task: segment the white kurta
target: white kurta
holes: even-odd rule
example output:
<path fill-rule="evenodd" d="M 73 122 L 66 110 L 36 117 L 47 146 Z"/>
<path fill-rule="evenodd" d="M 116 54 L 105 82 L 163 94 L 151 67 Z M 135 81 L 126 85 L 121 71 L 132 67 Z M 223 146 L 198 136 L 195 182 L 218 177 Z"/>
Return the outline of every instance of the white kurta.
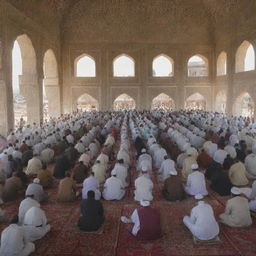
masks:
<path fill-rule="evenodd" d="M 245 159 L 245 165 L 247 173 L 245 174 L 249 177 L 247 178 L 256 178 L 256 167 L 255 169 L 256 163 L 256 154 L 252 153 L 248 155 L 247 155 Z"/>
<path fill-rule="evenodd" d="M 29 184 L 26 190 L 25 195 L 34 195 L 34 199 L 38 201 L 39 202 L 40 202 L 46 199 L 46 195 L 43 189 L 42 185 L 33 183 Z"/>
<path fill-rule="evenodd" d="M 104 165 L 100 163 L 97 163 L 93 165 L 92 170 L 94 172 L 94 176 L 97 180 L 98 178 L 99 183 L 101 183 L 105 182 L 106 169 Z"/>
<path fill-rule="evenodd" d="M 40 159 L 36 157 L 34 157 L 28 161 L 27 170 L 26 168 L 26 173 L 27 175 L 32 174 L 37 174 L 39 171 L 40 170 L 42 169 L 42 163 Z"/>
<path fill-rule="evenodd" d="M 82 197 L 83 199 L 87 199 L 87 195 L 88 191 L 92 190 L 93 191 L 95 192 L 95 199 L 98 200 L 99 200 L 101 196 L 101 192 L 99 190 L 99 182 L 94 176 L 90 176 L 84 180 L 83 184 Z"/>
<path fill-rule="evenodd" d="M 153 200 L 152 189 L 153 191 L 153 182 L 149 178 L 144 175 L 143 175 L 139 177 L 135 180 L 135 195 L 134 200 L 138 201 L 142 200 L 146 200 L 149 201 Z"/>
<path fill-rule="evenodd" d="M 122 181 L 124 187 L 126 187 L 130 184 L 126 181 L 128 174 L 127 167 L 121 164 L 117 163 L 116 163 L 114 167 L 114 168 L 116 171 L 116 177 Z"/>
<path fill-rule="evenodd" d="M 164 180 L 170 176 L 170 171 L 176 172 L 177 173 L 176 169 L 175 168 L 175 163 L 174 161 L 170 159 L 167 159 L 163 161 L 159 170 L 160 171 L 158 171 L 161 176 L 161 179 Z"/>
<path fill-rule="evenodd" d="M 40 157 L 42 161 L 43 162 L 47 164 L 51 162 L 53 160 L 54 156 L 54 150 L 51 149 L 51 148 L 47 148 L 43 150 L 42 151 L 40 155 Z"/>
<path fill-rule="evenodd" d="M 156 168 L 160 168 L 161 165 L 164 160 L 164 158 L 167 154 L 166 150 L 164 148 L 160 148 L 155 151 L 154 152 L 154 164 Z"/>
<path fill-rule="evenodd" d="M 121 180 L 116 177 L 112 176 L 113 177 L 108 178 L 105 183 L 104 186 L 103 196 L 105 200 L 121 200 L 123 197 L 125 193 L 125 191 Z"/>
<path fill-rule="evenodd" d="M 80 156 L 79 161 L 79 162 L 82 161 L 85 166 L 89 166 L 89 165 L 91 158 L 89 154 L 88 153 L 84 153 Z"/>
<path fill-rule="evenodd" d="M 202 201 L 200 201 L 197 206 L 194 207 L 191 212 L 190 216 L 186 216 L 182 219 L 184 223 L 194 236 L 201 240 L 208 240 L 212 239 L 218 235 L 219 233 L 219 226 L 215 219 L 214 214 L 212 207 L 208 204 Z"/>
<path fill-rule="evenodd" d="M 204 196 L 209 194 L 208 193 L 206 187 L 205 178 L 204 174 L 198 171 L 194 171 L 193 173 L 189 174 L 185 188 L 186 193 L 190 195 L 195 195 L 200 194 Z"/>

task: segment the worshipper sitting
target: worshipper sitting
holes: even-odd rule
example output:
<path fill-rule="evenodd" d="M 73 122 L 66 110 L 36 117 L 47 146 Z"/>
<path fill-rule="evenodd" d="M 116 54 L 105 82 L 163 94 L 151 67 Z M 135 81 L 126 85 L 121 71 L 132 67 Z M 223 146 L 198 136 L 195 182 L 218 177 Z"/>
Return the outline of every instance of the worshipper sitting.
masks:
<path fill-rule="evenodd" d="M 231 196 L 232 194 L 233 198 L 228 200 L 226 204 L 225 211 L 224 213 L 220 214 L 220 221 L 225 224 L 231 227 L 246 227 L 251 226 L 252 222 L 248 200 L 241 194 L 241 190 L 237 187 L 232 187 L 231 192 Z"/>
<path fill-rule="evenodd" d="M 25 214 L 30 208 L 34 206 L 36 207 L 40 207 L 40 203 L 34 199 L 34 195 L 32 194 L 27 194 L 25 199 L 22 200 L 19 207 L 19 211 L 18 215 L 19 219 L 19 224 L 22 225 L 23 225 L 23 222 Z"/>
<path fill-rule="evenodd" d="M 37 174 L 42 167 L 42 163 L 38 156 L 38 155 L 35 154 L 32 159 L 29 160 L 28 163 L 26 171 L 27 176 L 28 175 L 37 175 Z"/>
<path fill-rule="evenodd" d="M 252 187 L 249 197 L 248 197 L 250 201 L 249 202 L 249 207 L 251 211 L 256 212 L 256 181 L 254 181 L 252 185 Z"/>
<path fill-rule="evenodd" d="M 201 172 L 200 172 L 198 168 L 199 168 L 197 164 L 193 164 L 190 168 L 194 171 L 192 173 L 188 175 L 186 185 L 184 188 L 187 194 L 195 196 L 195 195 L 200 194 L 204 196 L 209 194 L 208 193 L 206 188 L 206 184 L 204 174 Z"/>
<path fill-rule="evenodd" d="M 210 187 L 213 191 L 217 192 L 220 196 L 225 196 L 230 195 L 230 191 L 233 185 L 232 184 L 230 181 L 229 177 L 227 173 L 221 170 L 217 171 L 211 176 L 211 183 Z"/>
<path fill-rule="evenodd" d="M 165 179 L 164 184 L 163 191 L 162 189 L 162 194 L 165 199 L 169 201 L 179 201 L 185 199 L 186 195 L 182 182 L 180 178 L 177 174 L 177 171 L 175 170 L 170 170 L 169 175 L 169 177 Z"/>
<path fill-rule="evenodd" d="M 212 159 L 207 153 L 204 149 L 202 149 L 200 154 L 199 154 L 197 158 L 197 162 L 199 166 L 202 170 L 206 170 L 210 164 L 212 160 Z"/>
<path fill-rule="evenodd" d="M 197 156 L 196 157 L 192 154 L 195 152 L 191 149 L 193 148 L 189 148 L 186 153 L 187 153 L 187 157 L 184 160 L 182 166 L 182 174 L 183 178 L 185 178 L 186 179 L 189 174 L 193 172 L 192 171 L 191 167 L 193 164 L 197 164 L 196 160 Z"/>
<path fill-rule="evenodd" d="M 79 219 L 77 224 L 80 229 L 84 231 L 95 231 L 99 229 L 102 225 L 104 222 L 104 210 L 102 205 L 100 201 L 99 200 L 95 200 L 95 195 L 94 191 L 90 190 L 89 190 L 87 194 L 87 199 L 83 199 L 80 204 L 81 213 L 82 215 Z"/>
<path fill-rule="evenodd" d="M 31 254 L 31 253 L 35 251 L 35 245 L 32 243 L 28 241 L 27 235 L 23 227 L 19 226 L 18 225 L 18 216 L 16 216 L 11 220 L 11 224 L 1 232 L 1 240 L 0 255 L 3 256 L 27 256 Z"/>
<path fill-rule="evenodd" d="M 51 172 L 47 169 L 47 165 L 45 164 L 44 163 L 42 169 L 38 172 L 37 177 L 40 181 L 40 183 L 43 187 L 44 188 L 49 188 L 53 186 L 53 176 Z"/>
<path fill-rule="evenodd" d="M 71 164 L 67 156 L 65 155 L 61 156 L 56 160 L 56 161 L 53 173 L 53 176 L 58 179 L 61 179 L 65 177 L 65 172 L 67 171 L 71 168 Z"/>
<path fill-rule="evenodd" d="M 163 161 L 159 170 L 158 169 L 159 176 L 160 174 L 160 179 L 163 181 L 170 176 L 170 172 L 172 171 L 173 173 L 177 172 L 175 168 L 175 162 L 173 160 L 169 159 L 167 155 L 164 156 L 164 161 Z"/>
<path fill-rule="evenodd" d="M 65 175 L 66 177 L 60 181 L 58 189 L 57 200 L 63 202 L 70 202 L 75 200 L 76 196 L 76 189 L 75 182 L 71 177 L 71 176 L 70 172 L 66 172 Z"/>
<path fill-rule="evenodd" d="M 245 165 L 241 162 L 237 160 L 230 168 L 229 171 L 229 176 L 231 183 L 235 186 L 243 186 L 247 185 L 249 181 L 248 180 L 246 176 L 246 172 Z"/>
<path fill-rule="evenodd" d="M 211 206 L 203 201 L 199 201 L 197 205 L 198 206 L 193 207 L 191 211 L 190 216 L 186 216 L 183 218 L 183 222 L 193 235 L 195 237 L 200 240 L 211 240 L 218 236 L 219 232 L 219 226 L 215 218 L 213 210 Z M 199 194 L 194 197 L 198 200 L 202 200 L 203 196 Z"/>
<path fill-rule="evenodd" d="M 80 161 L 78 162 L 82 161 L 84 165 L 88 167 L 90 165 L 91 157 L 89 153 L 89 149 L 87 149 L 89 148 L 85 149 L 85 153 L 83 153 L 80 157 L 78 161 Z"/>
<path fill-rule="evenodd" d="M 12 201 L 18 198 L 19 191 L 23 188 L 22 183 L 19 177 L 17 177 L 17 173 L 15 171 L 12 176 L 13 177 L 8 178 L 5 183 L 3 191 L 3 201 L 5 202 Z"/>
<path fill-rule="evenodd" d="M 150 206 L 150 202 L 145 200 L 141 200 L 140 202 L 141 208 L 138 208 L 134 210 L 130 218 L 128 218 L 124 216 L 121 217 L 121 221 L 125 223 L 134 223 L 131 233 L 135 236 L 140 240 L 149 241 L 158 239 L 162 237 L 161 226 L 160 218 L 160 214 L 158 210 L 151 207 Z"/>
<path fill-rule="evenodd" d="M 31 208 L 26 211 L 23 222 L 23 228 L 29 242 L 32 242 L 40 239 L 43 237 L 50 231 L 51 227 L 47 222 L 47 219 L 45 213 L 40 207 L 32 206 Z"/>
<path fill-rule="evenodd" d="M 111 177 L 109 177 L 106 181 L 104 185 L 104 190 L 102 194 L 104 199 L 107 200 L 121 200 L 123 197 L 125 193 L 125 192 L 122 181 L 121 180 L 117 178 L 117 173 L 115 169 L 111 171 Z"/>
<path fill-rule="evenodd" d="M 224 167 L 222 168 L 226 171 L 228 171 L 233 164 L 234 164 L 234 159 L 228 154 L 225 159 L 222 166 Z"/>
<path fill-rule="evenodd" d="M 96 200 L 100 200 L 101 196 L 101 192 L 99 190 L 99 181 L 94 176 L 94 172 L 92 171 L 89 177 L 84 180 L 83 184 L 82 197 L 83 199 L 87 199 L 87 195 L 88 191 L 93 190 L 95 194 L 95 198 Z"/>
<path fill-rule="evenodd" d="M 252 179 L 256 179 L 256 167 L 255 169 L 256 163 L 256 148 L 255 150 L 254 148 L 252 153 L 247 155 L 245 159 L 246 174 L 247 178 Z"/>
<path fill-rule="evenodd" d="M 46 148 L 41 151 L 40 156 L 42 163 L 47 164 L 48 164 L 52 162 L 54 158 L 54 154 L 55 154 L 53 149 L 50 148 L 52 147 L 48 144 Z"/>
<path fill-rule="evenodd" d="M 102 164 L 100 160 L 96 160 L 95 164 L 92 166 L 92 170 L 94 173 L 95 178 L 98 179 L 99 183 L 104 183 L 105 181 L 106 175 L 105 177 L 106 173 L 106 169 L 104 165 Z"/>
<path fill-rule="evenodd" d="M 211 180 L 212 176 L 221 171 L 222 171 L 222 167 L 220 163 L 218 163 L 213 160 L 208 167 L 205 172 L 205 177 L 209 180 Z"/>
<path fill-rule="evenodd" d="M 34 195 L 34 199 L 38 201 L 39 202 L 47 201 L 48 197 L 48 195 L 43 189 L 42 185 L 40 183 L 40 179 L 36 178 L 33 181 L 33 183 L 29 184 L 26 190 L 25 195 Z"/>
<path fill-rule="evenodd" d="M 134 200 L 138 201 L 145 200 L 149 201 L 153 200 L 152 189 L 153 191 L 153 183 L 149 177 L 148 176 L 148 172 L 145 170 L 143 170 L 141 171 L 142 175 L 138 177 L 135 181 L 135 188 L 134 195 L 135 193 Z"/>
<path fill-rule="evenodd" d="M 130 184 L 127 181 L 128 172 L 127 168 L 124 163 L 123 159 L 118 159 L 116 164 L 115 165 L 113 171 L 115 168 L 116 173 L 116 177 L 122 181 L 123 185 L 123 187 L 126 187 Z"/>
<path fill-rule="evenodd" d="M 87 178 L 88 174 L 88 170 L 87 166 L 84 165 L 82 161 L 81 161 L 76 165 L 75 166 L 72 171 L 72 177 L 76 183 L 76 184 L 80 184 L 83 183 L 84 179 Z"/>

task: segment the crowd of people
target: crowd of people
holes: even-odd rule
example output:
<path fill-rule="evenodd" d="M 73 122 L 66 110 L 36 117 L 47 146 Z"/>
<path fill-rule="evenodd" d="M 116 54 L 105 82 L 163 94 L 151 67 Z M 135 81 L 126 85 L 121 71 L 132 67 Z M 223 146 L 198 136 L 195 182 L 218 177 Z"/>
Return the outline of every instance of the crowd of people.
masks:
<path fill-rule="evenodd" d="M 125 198 L 127 189 L 134 185 L 134 201 L 139 203 L 141 207 L 136 207 L 131 216 L 119 216 L 122 223 L 133 223 L 131 234 L 142 240 L 152 240 L 161 238 L 163 234 L 161 226 L 161 212 L 150 204 L 154 201 L 154 176 L 162 186 L 162 195 L 164 199 L 172 202 L 185 200 L 193 196 L 198 202 L 188 216 L 184 216 L 183 222 L 196 239 L 204 241 L 217 239 L 220 229 L 213 208 L 207 200 L 209 189 L 220 196 L 230 196 L 224 212 L 219 217 L 219 222 L 232 227 L 249 227 L 252 223 L 251 212 L 256 211 L 256 141 L 256 124 L 251 120 L 241 117 L 227 116 L 223 114 L 201 111 L 135 111 L 101 112 L 77 112 L 54 119 L 50 119 L 46 124 L 38 126 L 34 124 L 10 132 L 8 136 L 0 138 L 0 205 L 23 197 L 17 215 L 12 218 L 9 226 L 1 232 L 0 256 L 28 255 L 36 249 L 33 242 L 45 236 L 52 229 L 40 204 L 48 201 L 47 189 L 58 186 L 57 197 L 58 202 L 69 202 L 80 201 L 81 214 L 77 224 L 81 231 L 94 232 L 101 228 L 105 220 L 104 208 L 100 200 L 121 200 Z M 7 221 L 4 210 L 0 209 L 0 221 Z M 48 166 L 53 166 L 52 172 Z"/>

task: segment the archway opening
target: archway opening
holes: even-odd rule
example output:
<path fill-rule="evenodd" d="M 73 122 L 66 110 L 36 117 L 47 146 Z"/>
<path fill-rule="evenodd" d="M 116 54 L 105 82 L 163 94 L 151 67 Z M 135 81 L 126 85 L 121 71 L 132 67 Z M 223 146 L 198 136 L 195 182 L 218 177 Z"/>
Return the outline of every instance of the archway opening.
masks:
<path fill-rule="evenodd" d="M 95 61 L 91 56 L 84 54 L 75 59 L 75 67 L 76 77 L 95 77 L 96 75 L 96 66 Z"/>
<path fill-rule="evenodd" d="M 18 41 L 16 40 L 15 39 L 12 51 L 12 81 L 13 101 L 14 121 L 15 128 L 16 127 L 23 127 L 27 121 L 27 105 L 26 100 L 23 93 L 22 92 L 20 86 L 20 77 L 22 74 L 23 69 L 22 68 L 22 60 L 21 49 Z"/>
<path fill-rule="evenodd" d="M 167 95 L 163 93 L 160 94 L 152 100 L 151 109 L 154 110 L 158 110 L 156 109 L 168 111 L 174 109 L 174 102 L 172 98 Z"/>
<path fill-rule="evenodd" d="M 226 112 L 226 108 L 227 96 L 225 91 L 221 91 L 217 93 L 216 97 L 215 106 L 215 110 L 220 113 L 224 113 Z"/>
<path fill-rule="evenodd" d="M 113 76 L 116 77 L 134 77 L 135 75 L 135 63 L 132 57 L 122 54 L 114 59 L 113 64 Z"/>
<path fill-rule="evenodd" d="M 227 74 L 227 56 L 226 52 L 221 52 L 218 57 L 217 60 L 217 76 L 222 76 Z"/>
<path fill-rule="evenodd" d="M 206 101 L 204 97 L 205 96 L 203 96 L 199 93 L 195 93 L 193 94 L 186 99 L 185 104 L 185 109 L 190 110 L 205 110 L 206 108 Z"/>
<path fill-rule="evenodd" d="M 188 66 L 187 64 L 188 72 L 188 76 L 191 77 L 201 77 L 208 76 L 208 62 L 206 58 L 200 55 L 194 55 L 196 56 L 192 56 L 188 61 Z"/>
<path fill-rule="evenodd" d="M 248 41 L 244 41 L 239 47 L 237 50 L 236 55 L 236 72 L 241 72 L 253 70 L 255 69 L 255 52 L 253 47 Z"/>
<path fill-rule="evenodd" d="M 134 99 L 128 95 L 126 94 L 122 94 L 116 98 L 113 103 L 113 108 L 115 111 L 126 110 L 131 110 L 136 108 L 136 104 Z"/>
<path fill-rule="evenodd" d="M 169 57 L 165 55 L 162 54 L 154 58 L 153 62 L 152 63 L 152 75 L 155 77 L 169 77 L 173 76 L 173 60 Z"/>
<path fill-rule="evenodd" d="M 254 116 L 254 109 L 255 105 L 253 100 L 248 92 L 243 92 L 243 93 L 239 95 L 235 101 L 234 106 L 233 112 L 235 114 L 233 115 L 246 117 L 253 118 Z"/>
<path fill-rule="evenodd" d="M 89 94 L 86 93 L 82 95 L 77 99 L 77 109 L 80 111 L 98 111 L 99 109 L 99 104 L 97 100 Z"/>

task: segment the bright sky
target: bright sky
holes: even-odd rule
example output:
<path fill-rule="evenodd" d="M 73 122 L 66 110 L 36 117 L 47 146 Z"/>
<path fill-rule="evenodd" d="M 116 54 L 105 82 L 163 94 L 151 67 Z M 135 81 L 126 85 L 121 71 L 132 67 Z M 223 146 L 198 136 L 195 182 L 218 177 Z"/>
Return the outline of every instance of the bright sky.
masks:
<path fill-rule="evenodd" d="M 95 61 L 91 58 L 87 56 L 83 56 L 85 57 L 80 58 L 77 63 L 77 77 L 95 77 L 96 75 Z"/>
<path fill-rule="evenodd" d="M 171 74 L 173 69 L 172 64 L 169 59 L 163 56 L 158 56 L 153 62 L 153 64 L 154 76 L 159 77 L 171 76 Z"/>
<path fill-rule="evenodd" d="M 247 52 L 245 58 L 245 63 L 244 65 L 245 71 L 253 70 L 255 67 L 255 58 L 254 49 L 252 45 L 250 45 L 247 50 Z"/>
<path fill-rule="evenodd" d="M 135 75 L 135 67 L 134 62 L 131 58 L 124 56 L 122 56 L 120 57 L 114 61 L 114 76 L 117 77 L 134 77 Z"/>
<path fill-rule="evenodd" d="M 12 76 L 13 90 L 14 94 L 19 94 L 20 91 L 19 86 L 19 75 L 22 75 L 22 62 L 21 51 L 19 45 L 17 41 L 16 42 L 15 40 L 14 45 L 12 52 Z"/>
<path fill-rule="evenodd" d="M 189 63 L 198 62 L 202 62 L 203 61 L 204 63 L 204 60 L 198 56 L 194 55 L 196 56 L 194 56 L 189 59 Z"/>

